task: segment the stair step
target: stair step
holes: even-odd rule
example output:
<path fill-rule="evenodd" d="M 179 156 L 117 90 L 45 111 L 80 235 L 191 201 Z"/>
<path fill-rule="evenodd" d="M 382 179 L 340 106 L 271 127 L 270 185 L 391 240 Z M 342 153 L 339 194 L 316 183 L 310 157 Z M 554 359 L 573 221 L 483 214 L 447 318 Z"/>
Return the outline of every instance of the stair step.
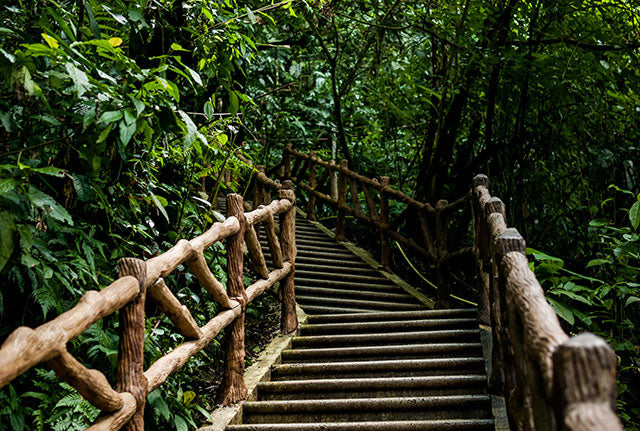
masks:
<path fill-rule="evenodd" d="M 403 397 L 483 394 L 486 383 L 486 376 L 479 374 L 475 375 L 461 375 L 382 377 L 347 378 L 333 379 L 314 379 L 262 382 L 258 384 L 258 393 L 261 400 L 290 399 L 322 399 Z"/>
<path fill-rule="evenodd" d="M 306 255 L 298 255 L 296 258 L 296 267 L 299 263 L 317 265 L 329 265 L 332 272 L 340 272 L 342 271 L 349 272 L 353 267 L 366 268 L 371 271 L 372 270 L 371 266 L 358 258 L 356 258 L 347 262 L 344 260 L 338 258 L 322 257 Z"/>
<path fill-rule="evenodd" d="M 378 333 L 364 334 L 297 336 L 292 339 L 292 348 L 302 347 L 337 346 L 358 346 L 374 344 L 379 345 L 405 344 L 408 342 L 425 342 L 435 340 L 442 340 L 453 339 L 457 341 L 468 341 L 471 339 L 476 342 L 479 338 L 480 330 L 441 330 L 437 331 L 422 331 L 410 332 Z"/>
<path fill-rule="evenodd" d="M 376 281 L 378 282 L 363 282 L 349 281 L 331 280 L 303 277 L 296 273 L 296 281 L 300 284 L 307 286 L 324 286 L 348 288 L 361 289 L 375 289 L 379 288 L 383 290 L 387 290 L 390 287 L 397 291 L 402 291 L 398 286 L 393 284 L 385 279 L 381 278 Z"/>
<path fill-rule="evenodd" d="M 342 273 L 347 274 L 360 274 L 379 275 L 376 271 L 368 265 L 360 267 L 345 267 L 340 273 L 336 272 L 337 270 L 336 266 L 332 265 L 317 264 L 305 262 L 298 259 L 296 259 L 296 271 L 300 270 L 305 271 L 311 271 L 315 272 L 336 274 L 338 275 Z"/>
<path fill-rule="evenodd" d="M 309 316 L 308 323 L 342 323 L 366 321 L 368 322 L 379 321 L 388 321 L 412 319 L 410 320 L 441 318 L 441 317 L 452 318 L 475 318 L 477 314 L 477 309 L 436 309 L 434 310 L 427 310 L 403 312 L 395 312 L 377 313 L 374 315 L 362 316 L 361 314 L 323 315 L 319 315 Z"/>
<path fill-rule="evenodd" d="M 291 423 L 283 424 L 248 424 L 227 426 L 226 430 L 231 431 L 485 431 L 494 429 L 494 424 L 492 419 L 448 419 L 447 420 L 401 421 L 352 422 Z"/>
<path fill-rule="evenodd" d="M 404 310 L 421 309 L 425 306 L 421 304 L 413 304 L 383 301 L 363 300 L 336 298 L 321 298 L 303 295 L 297 295 L 296 300 L 301 304 L 310 304 L 330 306 L 339 306 L 344 305 L 358 307 L 365 309 L 382 310 Z"/>
<path fill-rule="evenodd" d="M 329 272 L 328 271 L 301 269 L 297 267 L 296 270 L 296 276 L 303 278 L 318 280 L 318 279 L 322 280 L 333 279 L 349 282 L 359 282 L 361 283 L 370 282 L 374 283 L 387 282 L 391 285 L 395 286 L 396 285 L 381 275 L 349 274 Z"/>
<path fill-rule="evenodd" d="M 288 349 L 282 350 L 282 361 L 319 360 L 327 359 L 333 361 L 352 361 L 357 358 L 367 358 L 371 360 L 393 359 L 403 355 L 408 359 L 412 358 L 457 357 L 462 353 L 467 354 L 473 354 L 473 356 L 480 356 L 482 352 L 480 343 L 433 343 L 423 344 L 409 344 L 403 345 L 381 346 L 341 347 L 332 348 Z"/>
<path fill-rule="evenodd" d="M 375 361 L 328 362 L 294 363 L 279 364 L 272 367 L 271 375 L 272 379 L 280 380 L 295 379 L 301 376 L 317 378 L 325 376 L 329 378 L 342 377 L 355 377 L 375 372 L 377 376 L 408 375 L 425 375 L 422 373 L 429 373 L 429 375 L 440 375 L 444 373 L 451 374 L 454 370 L 457 375 L 464 373 L 479 373 L 484 372 L 484 358 L 468 358 L 454 357 L 452 358 L 413 359 L 406 360 L 402 359 Z"/>
<path fill-rule="evenodd" d="M 339 315 L 343 313 L 350 313 L 369 314 L 376 313 L 376 310 L 371 310 L 354 308 L 346 307 L 332 307 L 320 306 L 297 304 L 302 308 L 305 313 L 309 315 L 318 314 L 328 315 L 332 314 Z"/>
<path fill-rule="evenodd" d="M 342 254 L 347 254 L 353 256 L 353 253 L 337 244 L 333 243 L 328 243 L 325 245 L 310 245 L 303 242 L 301 243 L 298 242 L 296 243 L 298 250 L 327 252 L 328 251 L 337 253 Z"/>
<path fill-rule="evenodd" d="M 370 290 L 359 290 L 313 287 L 296 285 L 295 290 L 297 295 L 304 295 L 322 297 L 350 297 L 383 300 L 387 299 L 397 301 L 414 303 L 416 302 L 415 298 L 407 294 L 401 293 L 382 292 Z M 395 292 L 399 292 L 397 288 Z"/>
<path fill-rule="evenodd" d="M 338 334 L 376 332 L 386 331 L 415 329 L 413 330 L 440 328 L 454 329 L 471 328 L 477 328 L 477 320 L 468 318 L 437 318 L 433 319 L 407 320 L 377 321 L 354 322 L 338 323 L 325 323 L 319 324 L 313 323 L 300 325 L 301 335 L 316 335 L 338 333 Z"/>
<path fill-rule="evenodd" d="M 364 263 L 359 257 L 354 255 L 351 253 L 336 253 L 328 251 L 304 250 L 299 250 L 296 260 L 303 257 L 310 258 L 308 257 L 326 258 L 338 261 L 344 263 L 346 261 L 350 262 L 355 261 Z M 265 257 L 270 256 L 270 252 L 264 252 Z"/>
<path fill-rule="evenodd" d="M 351 422 L 355 421 L 386 420 L 394 419 L 398 420 L 407 419 L 446 419 L 450 418 L 463 419 L 479 418 L 488 419 L 490 399 L 487 395 L 466 395 L 407 397 L 367 398 L 259 401 L 245 402 L 243 406 L 243 422 L 248 423 L 269 423 L 339 421 Z"/>

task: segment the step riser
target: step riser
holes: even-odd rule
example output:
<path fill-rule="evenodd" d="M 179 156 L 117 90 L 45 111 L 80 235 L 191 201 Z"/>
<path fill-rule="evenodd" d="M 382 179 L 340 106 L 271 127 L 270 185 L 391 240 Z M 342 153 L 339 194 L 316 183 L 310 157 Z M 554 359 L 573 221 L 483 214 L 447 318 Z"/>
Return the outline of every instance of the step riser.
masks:
<path fill-rule="evenodd" d="M 391 360 L 399 358 L 408 359 L 449 358 L 464 355 L 468 357 L 481 357 L 482 354 L 481 345 L 473 343 L 466 344 L 427 344 L 404 346 L 392 346 L 349 348 L 325 349 L 307 349 L 283 350 L 281 356 L 283 361 L 293 362 L 314 361 L 320 362 L 333 361 L 376 360 Z"/>
<path fill-rule="evenodd" d="M 355 378 L 387 378 L 410 377 L 422 377 L 445 376 L 454 373 L 460 375 L 473 375 L 485 372 L 484 364 L 481 366 L 465 369 L 443 369 L 411 370 L 382 371 L 370 372 L 366 371 L 358 372 L 311 373 L 283 374 L 273 371 L 271 375 L 272 381 L 287 381 L 303 379 L 329 379 L 342 378 L 346 379 Z"/>
<path fill-rule="evenodd" d="M 351 306 L 364 309 L 381 310 L 396 310 L 403 311 L 423 308 L 423 306 L 419 304 L 410 304 L 389 302 L 377 301 L 370 301 L 339 298 L 324 298 L 301 295 L 297 295 L 296 300 L 301 304 L 315 305 L 334 306 L 338 307 L 345 306 Z"/>
<path fill-rule="evenodd" d="M 441 331 L 408 332 L 365 334 L 326 336 L 300 337 L 293 338 L 292 343 L 293 348 L 354 346 L 407 344 L 409 342 L 418 342 L 420 343 L 432 341 L 440 342 L 446 341 L 466 342 L 479 341 L 479 331 L 471 330 L 459 330 L 455 331 L 447 330 Z"/>
<path fill-rule="evenodd" d="M 486 392 L 483 387 L 474 388 L 472 387 L 465 387 L 461 388 L 437 389 L 432 388 L 420 389 L 393 389 L 373 391 L 320 391 L 310 392 L 306 391 L 283 393 L 264 392 L 259 392 L 260 400 L 266 401 L 287 400 L 312 399 L 333 399 L 356 398 L 372 398 L 395 397 L 443 396 L 456 395 L 468 395 L 473 394 L 478 395 L 482 395 Z"/>
<path fill-rule="evenodd" d="M 387 299 L 396 302 L 403 302 L 414 303 L 416 299 L 410 296 L 398 293 L 361 289 L 363 290 L 338 289 L 334 288 L 312 287 L 305 285 L 303 286 L 296 282 L 295 288 L 296 294 L 300 295 L 322 297 L 331 297 L 358 298 L 378 301 Z"/>
<path fill-rule="evenodd" d="M 413 420 L 458 419 L 489 419 L 487 412 L 487 407 L 483 406 L 476 408 L 466 405 L 462 411 L 458 408 L 444 409 L 439 409 L 435 411 L 423 410 L 413 410 L 405 411 L 391 410 L 371 412 L 338 413 L 324 412 L 295 413 L 285 414 L 255 414 L 248 412 L 244 413 L 245 423 L 283 423 L 341 421 L 345 422 L 366 421 Z"/>
<path fill-rule="evenodd" d="M 435 421 L 406 421 L 384 422 L 365 422 L 343 423 L 305 423 L 250 425 L 236 425 L 227 427 L 227 431 L 488 431 L 494 429 L 493 420 L 457 420 Z"/>
<path fill-rule="evenodd" d="M 356 290 L 363 289 L 377 290 L 380 289 L 387 290 L 392 289 L 396 292 L 403 292 L 396 287 L 391 282 L 387 282 L 381 278 L 375 281 L 357 281 L 357 279 L 345 280 L 321 280 L 309 278 L 302 275 L 296 274 L 296 281 L 301 285 L 312 287 L 317 287 L 336 288 Z"/>
<path fill-rule="evenodd" d="M 308 324 L 300 326 L 301 335 L 316 335 L 366 333 L 372 333 L 426 330 L 478 329 L 477 322 L 472 319 L 427 319 L 423 320 L 399 321 L 368 322 L 325 324 Z"/>
<path fill-rule="evenodd" d="M 424 310 L 402 313 L 395 312 L 391 313 L 381 313 L 374 316 L 363 316 L 359 314 L 355 315 L 326 316 L 320 315 L 309 316 L 308 322 L 313 324 L 320 323 L 343 323 L 365 321 L 400 321 L 426 319 L 434 319 L 441 318 L 452 319 L 467 318 L 475 319 L 477 313 L 475 309 L 453 309 L 451 310 Z"/>

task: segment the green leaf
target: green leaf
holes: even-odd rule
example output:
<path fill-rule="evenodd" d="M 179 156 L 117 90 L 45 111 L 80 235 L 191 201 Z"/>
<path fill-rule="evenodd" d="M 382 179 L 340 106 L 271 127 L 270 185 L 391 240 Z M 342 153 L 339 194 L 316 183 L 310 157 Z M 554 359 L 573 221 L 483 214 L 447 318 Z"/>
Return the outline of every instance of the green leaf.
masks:
<path fill-rule="evenodd" d="M 5 179 L 0 179 L 0 195 L 6 194 L 7 193 L 14 189 L 17 184 L 19 184 L 18 180 L 13 178 L 9 178 Z"/>
<path fill-rule="evenodd" d="M 640 297 L 632 296 L 630 296 L 625 303 L 625 307 L 629 306 L 629 305 L 634 303 L 636 302 L 640 302 Z M 1 265 L 0 268 L 1 270 Z"/>
<path fill-rule="evenodd" d="M 100 144 L 104 142 L 107 138 L 113 128 L 114 124 L 112 123 L 111 123 L 101 132 L 96 142 L 98 144 Z"/>
<path fill-rule="evenodd" d="M 119 111 L 107 111 L 101 114 L 101 115 L 98 121 L 102 123 L 110 123 L 118 121 L 123 118 L 123 113 L 120 109 Z"/>
<path fill-rule="evenodd" d="M 237 94 L 235 91 L 231 90 L 230 92 L 229 90 L 229 108 L 230 112 L 234 117 L 237 112 L 238 112 L 239 106 L 239 99 Z"/>
<path fill-rule="evenodd" d="M 203 84 L 202 80 L 200 76 L 197 72 L 190 68 L 185 66 L 192 78 L 198 85 L 202 86 Z"/>
<path fill-rule="evenodd" d="M 181 44 L 176 43 L 172 43 L 171 45 L 171 49 L 175 51 L 189 51 L 185 49 L 180 45 Z"/>
<path fill-rule="evenodd" d="M 610 259 L 594 259 L 590 261 L 589 261 L 587 265 L 586 266 L 587 268 L 590 267 L 613 263 L 612 262 Z"/>
<path fill-rule="evenodd" d="M 49 46 L 49 47 L 53 49 L 57 49 L 59 46 L 59 44 L 57 40 L 53 37 L 45 33 L 41 33 L 41 35 Z"/>
<path fill-rule="evenodd" d="M 90 200 L 96 195 L 89 181 L 86 176 L 77 174 L 72 174 L 72 177 L 74 188 L 78 196 L 79 200 L 85 202 Z"/>
<path fill-rule="evenodd" d="M 189 431 L 189 429 L 186 421 L 180 416 L 176 415 L 174 421 L 175 421 L 176 431 Z"/>
<path fill-rule="evenodd" d="M 574 313 L 568 308 L 566 306 L 551 298 L 546 298 L 558 316 L 560 317 L 571 325 L 573 325 L 575 321 Z"/>
<path fill-rule="evenodd" d="M 183 401 L 185 405 L 189 405 L 195 398 L 196 396 L 195 392 L 191 391 L 188 391 L 183 394 Z"/>
<path fill-rule="evenodd" d="M 168 406 L 166 402 L 162 396 L 161 397 L 160 391 L 152 391 L 147 397 L 148 402 L 152 406 L 158 411 L 165 421 L 168 421 L 170 418 L 170 411 Z"/>
<path fill-rule="evenodd" d="M 86 73 L 76 67 L 71 63 L 69 62 L 65 64 L 66 70 L 74 83 L 74 87 L 77 93 L 77 96 L 80 97 L 90 88 L 90 85 Z"/>
<path fill-rule="evenodd" d="M 156 82 L 160 84 L 161 88 L 162 88 L 170 94 L 176 102 L 180 102 L 180 96 L 178 88 L 174 83 L 170 81 L 160 77 L 156 77 Z"/>
<path fill-rule="evenodd" d="M 158 209 L 164 217 L 168 223 L 170 223 L 168 215 L 164 207 L 158 198 L 154 193 L 150 192 L 150 195 L 154 203 Z"/>
<path fill-rule="evenodd" d="M 131 139 L 134 135 L 137 127 L 135 122 L 131 124 L 127 125 L 125 119 L 119 123 L 119 131 L 120 139 L 123 145 L 128 144 Z"/>
<path fill-rule="evenodd" d="M 187 132 L 184 143 L 184 148 L 187 149 L 192 145 L 196 137 L 204 144 L 207 145 L 207 141 L 205 137 L 198 131 L 197 127 L 190 117 L 184 111 L 180 110 L 178 113 L 185 124 L 187 128 Z"/>
<path fill-rule="evenodd" d="M 632 206 L 629 211 L 629 217 L 634 230 L 637 230 L 639 225 L 640 225 L 640 200 L 637 200 Z"/>
<path fill-rule="evenodd" d="M 256 18 L 254 14 L 248 6 L 246 8 L 247 15 L 251 23 L 254 24 L 256 23 Z"/>
<path fill-rule="evenodd" d="M 68 223 L 69 225 L 73 225 L 72 218 L 66 209 L 55 201 L 55 199 L 32 186 L 30 186 L 28 192 L 28 196 L 34 207 L 43 210 L 44 213 L 57 220 Z"/>
<path fill-rule="evenodd" d="M 136 117 L 130 109 L 125 109 L 124 112 L 124 121 L 126 125 L 130 125 L 136 121 Z"/>
<path fill-rule="evenodd" d="M 131 97 L 132 102 L 134 105 L 136 110 L 137 116 L 138 117 L 141 115 L 145 108 L 145 106 L 144 102 L 134 97 Z"/>
<path fill-rule="evenodd" d="M 0 272 L 8 261 L 14 249 L 15 245 L 14 240 L 15 226 L 12 215 L 8 212 L 4 211 L 0 213 Z"/>
<path fill-rule="evenodd" d="M 65 172 L 61 169 L 56 167 L 51 166 L 47 166 L 47 167 L 38 168 L 34 168 L 32 169 L 33 171 L 41 174 L 53 176 L 58 177 L 64 177 Z"/>
<path fill-rule="evenodd" d="M 204 105 L 204 112 L 206 116 L 208 119 L 212 119 L 214 117 L 215 111 L 213 105 L 210 101 L 207 101 Z"/>

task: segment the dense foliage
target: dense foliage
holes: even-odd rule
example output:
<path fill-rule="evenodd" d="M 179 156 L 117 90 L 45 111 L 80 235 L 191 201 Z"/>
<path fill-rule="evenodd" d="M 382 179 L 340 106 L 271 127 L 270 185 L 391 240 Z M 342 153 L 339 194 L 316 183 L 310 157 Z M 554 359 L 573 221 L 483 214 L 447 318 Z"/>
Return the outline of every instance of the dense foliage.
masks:
<path fill-rule="evenodd" d="M 84 291 L 106 285 L 114 278 L 114 261 L 123 256 L 151 256 L 208 225 L 215 217 L 209 205 L 222 168 L 244 169 L 229 152 L 245 140 L 256 161 L 273 167 L 279 160 L 282 147 L 289 143 L 301 150 L 317 149 L 326 160 L 332 157 L 332 144 L 352 168 L 370 177 L 391 176 L 393 185 L 421 200 L 454 199 L 466 192 L 473 173 L 488 173 L 493 193 L 506 201 L 510 225 L 518 227 L 533 248 L 530 256 L 555 308 L 569 331 L 591 330 L 610 340 L 621 359 L 620 410 L 629 429 L 639 429 L 640 342 L 637 326 L 640 321 L 639 249 L 638 114 L 640 110 L 640 4 L 635 0 L 558 1 L 537 0 L 295 1 L 266 4 L 228 0 L 44 0 L 11 0 L 0 6 L 0 289 L 1 339 L 18 325 L 36 325 L 70 307 Z M 36 369 L 0 392 L 0 429 L 67 429 L 85 426 L 97 413 L 46 369 Z M 188 378 L 220 354 L 214 346 L 150 398 L 149 423 L 180 430 L 194 428 L 200 406 L 209 407 L 213 401 Z M 88 365 L 109 371 L 117 355 L 117 322 L 112 317 L 95 326 L 71 345 Z M 178 341 L 164 318 L 150 311 L 146 360 L 152 361 Z M 201 323 L 216 312 L 192 279 L 184 276 L 170 281 Z M 216 273 L 223 274 L 224 250 L 218 247 L 210 256 Z"/>

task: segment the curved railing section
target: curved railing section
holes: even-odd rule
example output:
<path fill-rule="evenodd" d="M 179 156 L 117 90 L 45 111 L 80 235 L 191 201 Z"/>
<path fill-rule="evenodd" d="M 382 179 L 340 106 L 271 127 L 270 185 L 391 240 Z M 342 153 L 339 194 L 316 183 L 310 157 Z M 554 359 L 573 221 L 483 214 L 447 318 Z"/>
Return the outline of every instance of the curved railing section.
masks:
<path fill-rule="evenodd" d="M 227 326 L 226 351 L 221 397 L 224 404 L 232 404 L 245 398 L 247 390 L 243 380 L 244 366 L 244 319 L 246 305 L 259 296 L 268 288 L 279 282 L 282 295 L 282 330 L 287 334 L 297 329 L 294 280 L 296 250 L 295 237 L 295 195 L 289 182 L 278 190 L 278 199 L 247 212 L 243 211 L 243 198 L 235 193 L 227 196 L 227 219 L 223 222 L 215 223 L 205 233 L 191 240 L 183 239 L 164 253 L 145 261 L 133 258 L 123 258 L 118 263 L 119 278 L 100 291 L 88 291 L 73 308 L 37 328 L 21 327 L 12 332 L 0 348 L 0 388 L 34 366 L 46 362 L 60 378 L 75 388 L 84 398 L 104 412 L 89 430 L 116 430 L 127 424 L 129 430 L 144 430 L 143 414 L 146 396 L 212 341 Z M 66 344 L 81 334 L 97 321 L 113 313 L 120 309 L 120 337 L 115 389 L 110 385 L 105 375 L 98 370 L 88 369 L 67 351 Z M 186 307 L 179 302 L 163 280 L 181 264 L 185 264 L 217 303 L 224 309 L 203 326 L 199 327 Z M 145 319 L 144 306 L 148 295 L 171 319 L 180 333 L 188 340 L 157 360 L 147 370 L 143 369 Z M 227 251 L 227 288 L 213 276 L 204 257 L 204 251 L 220 240 L 225 240 Z M 256 231 L 259 224 L 264 227 L 275 269 L 271 272 L 267 268 Z M 243 281 L 244 260 L 243 251 L 245 243 L 250 261 L 260 279 L 246 288 Z M 279 227 L 273 219 L 279 215 Z"/>

